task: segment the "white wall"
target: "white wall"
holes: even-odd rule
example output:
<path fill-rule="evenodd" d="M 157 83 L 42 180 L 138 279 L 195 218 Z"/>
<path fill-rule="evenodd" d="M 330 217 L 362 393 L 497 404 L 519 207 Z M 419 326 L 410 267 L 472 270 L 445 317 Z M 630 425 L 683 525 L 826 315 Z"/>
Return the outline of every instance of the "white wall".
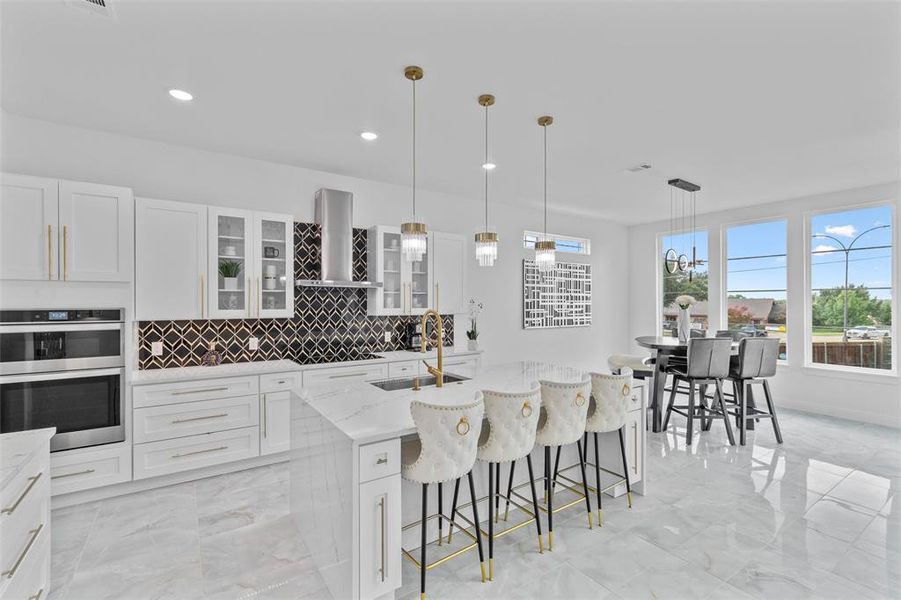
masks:
<path fill-rule="evenodd" d="M 409 217 L 410 188 L 306 169 L 50 123 L 3 112 L 0 163 L 1 171 L 127 186 L 138 196 L 289 213 L 300 221 L 313 221 L 313 195 L 318 188 L 326 187 L 352 191 L 355 199 L 354 225 L 397 224 Z M 502 240 L 495 268 L 480 268 L 475 264 L 472 235 L 484 216 L 480 200 L 424 191 L 418 194 L 418 212 L 431 229 L 464 234 L 469 241 L 468 294 L 486 305 L 479 325 L 486 364 L 527 358 L 586 363 L 603 370 L 607 355 L 622 351 L 628 344 L 626 316 L 629 304 L 618 283 L 627 280 L 627 265 L 622 256 L 627 243 L 627 227 L 617 224 L 583 218 L 550 215 L 552 231 L 592 239 L 592 257 L 559 256 L 559 260 L 581 262 L 584 257 L 593 264 L 595 288 L 593 303 L 594 325 L 587 328 L 524 331 L 522 327 L 521 259 L 531 254 L 520 247 L 523 230 L 541 227 L 541 213 L 492 201 L 492 220 Z M 461 315 L 456 321 L 457 343 L 464 343 L 468 320 Z M 0 294 L 0 303 L 7 306 L 18 298 L 9 283 Z M 54 301 L 44 293 L 41 301 Z"/>
<path fill-rule="evenodd" d="M 809 247 L 805 226 L 807 215 L 812 212 L 881 201 L 893 202 L 895 206 L 894 246 L 895 250 L 894 270 L 896 286 L 901 282 L 901 262 L 898 258 L 900 212 L 898 183 L 893 183 L 777 202 L 734 210 L 698 215 L 698 227 L 706 229 L 709 236 L 710 328 L 725 328 L 722 321 L 717 327 L 717 316 L 722 314 L 722 283 L 724 279 L 724 227 L 735 223 L 775 219 L 787 219 L 788 241 L 787 364 L 779 367 L 773 386 L 777 405 L 875 423 L 901 426 L 901 382 L 897 375 L 852 374 L 821 367 L 805 366 L 805 282 L 806 258 Z M 631 227 L 629 231 L 630 300 L 629 337 L 656 334 L 658 325 L 659 271 L 657 245 L 657 236 L 667 232 L 669 222 L 663 221 Z M 897 324 L 899 313 L 896 293 L 894 317 L 896 336 L 901 331 Z M 639 350 L 633 341 L 633 350 Z"/>

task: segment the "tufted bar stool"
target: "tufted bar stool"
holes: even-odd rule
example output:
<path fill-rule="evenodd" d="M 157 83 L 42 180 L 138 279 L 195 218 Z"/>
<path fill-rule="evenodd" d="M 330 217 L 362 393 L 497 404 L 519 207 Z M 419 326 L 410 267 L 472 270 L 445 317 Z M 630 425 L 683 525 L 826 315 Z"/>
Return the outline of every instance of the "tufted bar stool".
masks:
<path fill-rule="evenodd" d="M 551 463 L 551 448 L 557 448 L 557 460 L 559 464 L 559 450 L 564 446 L 577 443 L 582 479 L 582 487 L 587 509 L 589 528 L 593 528 L 593 517 L 588 490 L 585 466 L 585 456 L 582 446 L 582 439 L 584 435 L 591 391 L 591 379 L 587 375 L 582 381 L 575 383 L 565 383 L 546 381 L 541 381 L 541 414 L 536 435 L 536 445 L 544 447 L 544 479 L 548 521 L 548 549 L 553 551 L 553 498 L 557 480 L 552 476 Z M 561 510 L 578 502 L 578 500 L 557 510 Z"/>
<path fill-rule="evenodd" d="M 591 372 L 591 401 L 586 422 L 585 434 L 593 434 L 594 446 L 594 463 L 596 478 L 596 493 L 599 526 L 603 524 L 602 497 L 603 489 L 600 475 L 599 448 L 599 433 L 618 431 L 624 477 L 626 485 L 628 504 L 631 509 L 632 503 L 631 487 L 625 449 L 624 432 L 633 379 L 631 370 L 626 366 L 616 375 Z M 586 453 L 588 443 L 586 438 Z M 609 472 L 615 475 L 620 474 Z"/>
<path fill-rule="evenodd" d="M 673 382 L 669 401 L 662 428 L 667 429 L 671 414 L 674 412 L 687 417 L 686 434 L 686 444 L 691 446 L 693 434 L 693 421 L 700 419 L 703 429 L 709 429 L 708 423 L 714 418 L 723 420 L 730 445 L 736 445 L 723 398 L 722 382 L 728 375 L 732 342 L 731 338 L 720 338 L 693 338 L 689 340 L 686 365 L 672 369 Z M 697 387 L 711 385 L 715 388 L 714 401 L 711 407 L 706 407 L 701 399 L 696 398 Z M 688 404 L 677 406 L 675 400 L 680 380 L 688 385 Z"/>
<path fill-rule="evenodd" d="M 475 530 L 475 537 L 461 527 L 462 531 L 473 538 L 478 548 L 482 581 L 485 582 L 485 564 L 472 470 L 476 459 L 478 442 L 484 411 L 483 395 L 478 392 L 474 403 L 458 406 L 434 405 L 416 401 L 411 402 L 411 411 L 418 435 L 418 441 L 402 445 L 402 475 L 404 479 L 422 485 L 422 510 L 420 522 L 403 527 L 407 529 L 417 525 L 421 526 L 421 540 L 420 557 L 418 561 L 410 552 L 403 550 L 403 554 L 419 568 L 421 580 L 420 599 L 425 598 L 426 574 L 428 569 L 436 565 L 427 563 L 427 522 L 430 518 L 446 519 L 453 525 L 453 521 L 439 512 L 431 517 L 428 514 L 428 485 L 437 483 L 439 487 L 445 482 L 457 480 L 464 476 L 468 477 Z M 439 541 L 443 533 L 439 530 Z"/>
<path fill-rule="evenodd" d="M 510 463 L 508 490 L 505 498 L 508 512 L 513 492 L 512 485 L 516 461 L 526 458 L 532 495 L 532 512 L 514 501 L 514 505 L 530 515 L 535 521 L 539 542 L 539 552 L 543 552 L 543 544 L 538 503 L 534 479 L 534 473 L 530 453 L 534 447 L 541 406 L 541 388 L 537 385 L 526 393 L 505 393 L 488 390 L 482 390 L 487 426 L 483 428 L 476 459 L 487 464 L 489 476 L 488 495 L 488 546 L 489 580 L 493 580 L 493 566 L 495 531 L 500 494 L 498 473 L 501 463 Z M 505 529 L 505 533 L 515 530 L 519 526 Z M 450 517 L 454 518 L 455 506 Z"/>

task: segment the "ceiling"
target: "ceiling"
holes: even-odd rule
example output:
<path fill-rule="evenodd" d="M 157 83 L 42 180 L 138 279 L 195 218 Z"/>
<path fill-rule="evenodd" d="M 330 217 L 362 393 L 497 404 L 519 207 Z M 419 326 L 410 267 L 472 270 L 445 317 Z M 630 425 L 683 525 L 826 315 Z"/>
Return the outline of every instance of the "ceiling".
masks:
<path fill-rule="evenodd" d="M 402 75 L 405 65 L 422 65 L 426 78 L 417 85 L 420 187 L 481 198 L 482 192 L 483 114 L 475 99 L 488 91 L 498 97 L 491 111 L 493 200 L 537 206 L 541 201 L 541 130 L 534 119 L 544 113 L 556 117 L 549 131 L 549 202 L 552 210 L 636 223 L 668 218 L 668 178 L 681 177 L 703 185 L 698 208 L 704 212 L 889 181 L 899 177 L 899 61 L 899 5 L 895 3 L 581 2 L 398 3 L 111 0 L 116 18 L 95 17 L 60 0 L 2 0 L 2 106 L 6 111 L 51 121 L 400 184 L 410 183 L 410 84 Z M 194 93 L 193 103 L 180 105 L 165 93 L 172 86 Z M 358 137 L 364 129 L 379 132 L 379 140 L 367 144 Z M 654 165 L 650 171 L 630 173 L 625 170 L 641 162 Z"/>

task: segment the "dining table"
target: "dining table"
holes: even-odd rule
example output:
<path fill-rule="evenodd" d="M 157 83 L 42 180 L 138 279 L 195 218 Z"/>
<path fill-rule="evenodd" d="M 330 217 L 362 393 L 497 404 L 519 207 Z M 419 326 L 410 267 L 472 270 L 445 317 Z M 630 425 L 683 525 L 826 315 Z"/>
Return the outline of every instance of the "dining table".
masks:
<path fill-rule="evenodd" d="M 640 346 L 656 353 L 653 374 L 653 381 L 650 390 L 651 396 L 650 400 L 651 406 L 651 432 L 662 432 L 662 423 L 665 412 L 665 396 L 666 370 L 674 357 L 683 357 L 687 356 L 688 342 L 675 337 L 659 336 L 637 336 L 634 341 Z M 733 355 L 738 353 L 738 342 L 733 341 L 731 351 Z"/>

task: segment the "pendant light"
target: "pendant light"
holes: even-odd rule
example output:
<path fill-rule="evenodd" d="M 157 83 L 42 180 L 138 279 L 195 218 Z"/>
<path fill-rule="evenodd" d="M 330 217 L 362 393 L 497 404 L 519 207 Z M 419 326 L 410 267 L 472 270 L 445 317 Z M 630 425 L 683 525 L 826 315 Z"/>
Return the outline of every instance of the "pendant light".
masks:
<path fill-rule="evenodd" d="M 485 181 L 485 230 L 475 234 L 475 254 L 479 266 L 486 267 L 493 266 L 497 257 L 498 243 L 497 233 L 489 230 L 488 209 L 488 179 L 491 168 L 489 161 L 489 147 L 488 108 L 494 104 L 496 98 L 488 93 L 478 97 L 478 103 L 485 108 L 485 159 L 483 165 Z"/>
<path fill-rule="evenodd" d="M 553 118 L 550 116 L 540 116 L 537 121 L 538 125 L 543 128 L 544 144 L 544 154 L 543 171 L 544 185 L 543 189 L 544 201 L 544 239 L 535 241 L 535 260 L 537 267 L 540 272 L 547 272 L 553 269 L 556 263 L 555 254 L 556 246 L 555 241 L 549 238 L 547 232 L 547 127 L 553 123 Z"/>
<path fill-rule="evenodd" d="M 420 262 L 427 249 L 427 229 L 425 224 L 417 221 L 416 216 L 416 82 L 424 77 L 423 70 L 417 66 L 407 66 L 403 75 L 412 82 L 412 220 L 401 224 L 401 250 L 404 260 L 411 262 Z"/>

